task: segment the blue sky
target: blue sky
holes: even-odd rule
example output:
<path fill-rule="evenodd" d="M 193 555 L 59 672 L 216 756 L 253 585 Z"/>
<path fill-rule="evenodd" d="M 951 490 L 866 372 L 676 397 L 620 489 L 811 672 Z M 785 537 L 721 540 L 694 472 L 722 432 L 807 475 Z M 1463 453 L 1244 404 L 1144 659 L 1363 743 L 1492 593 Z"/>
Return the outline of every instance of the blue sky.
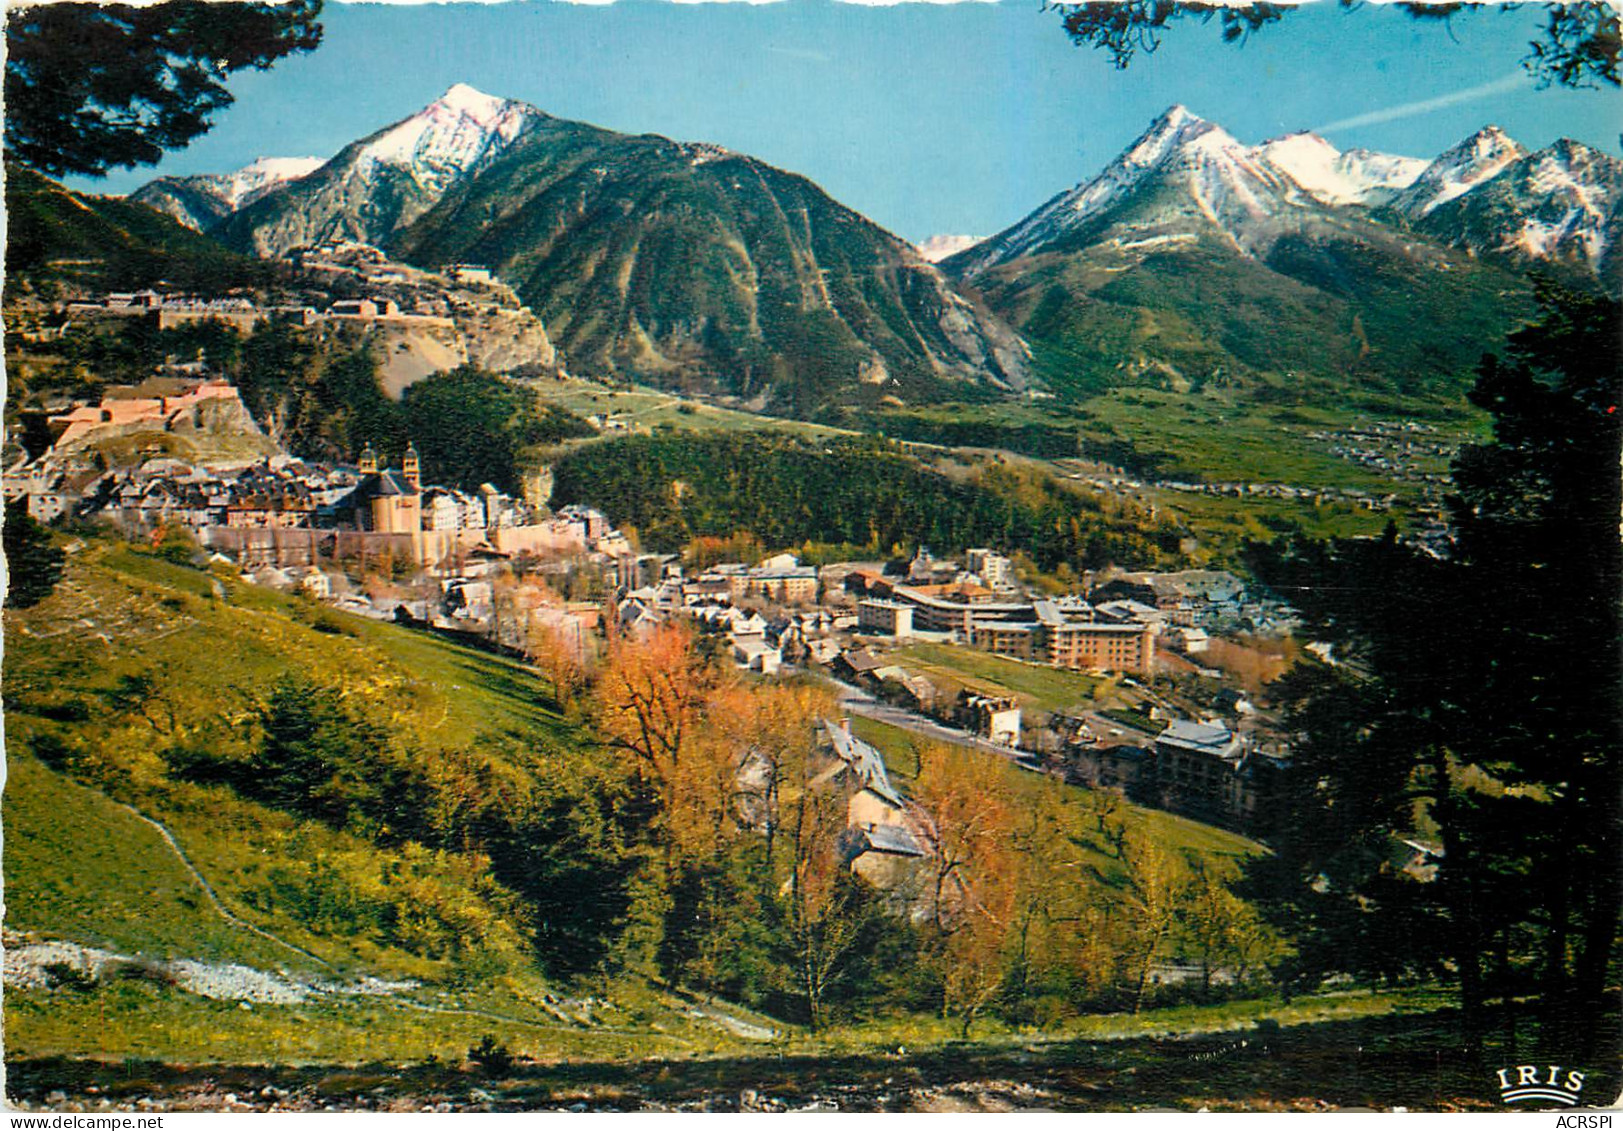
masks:
<path fill-rule="evenodd" d="M 1117 72 L 1100 52 L 1073 46 L 1036 0 L 879 6 L 811 0 L 758 4 L 625 0 L 603 5 L 540 0 L 497 4 L 327 4 L 325 43 L 317 51 L 231 80 L 237 100 L 207 136 L 159 166 L 73 184 L 99 192 L 127 192 L 158 173 L 226 172 L 262 155 L 331 155 L 344 144 L 410 114 L 457 81 L 612 129 L 715 142 L 810 176 L 837 198 L 909 239 L 940 233 L 991 234 L 1098 170 L 1171 103 L 1181 103 L 1248 142 L 1315 127 L 1336 143 L 1429 158 L 1491 121 L 1533 149 L 1567 135 L 1617 154 L 1623 103 L 1616 91 L 1537 90 L 1517 66 L 1542 17 L 1536 9 L 1467 11 L 1444 26 L 1368 5 L 1349 13 L 1323 2 L 1306 6 L 1238 48 L 1220 43 L 1216 25 L 1174 27 L 1158 51 Z"/>

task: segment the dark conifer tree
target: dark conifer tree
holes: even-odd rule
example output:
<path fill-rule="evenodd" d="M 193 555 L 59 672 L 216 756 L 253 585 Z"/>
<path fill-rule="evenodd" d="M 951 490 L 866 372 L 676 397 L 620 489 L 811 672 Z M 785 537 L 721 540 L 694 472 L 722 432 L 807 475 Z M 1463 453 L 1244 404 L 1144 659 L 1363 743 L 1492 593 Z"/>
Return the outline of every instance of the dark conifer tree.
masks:
<path fill-rule="evenodd" d="M 4 554 L 7 570 L 5 607 L 26 608 L 37 604 L 48 596 L 62 576 L 65 558 L 64 552 L 53 545 L 47 531 L 17 505 L 6 506 L 3 527 Z"/>
<path fill-rule="evenodd" d="M 1445 955 L 1458 983 L 1469 1037 L 1478 1037 L 1488 1003 L 1536 997 L 1547 1032 L 1592 1038 L 1618 934 L 1619 775 L 1623 572 L 1619 342 L 1623 325 L 1614 301 L 1540 284 L 1543 320 L 1511 336 L 1505 357 L 1485 359 L 1471 399 L 1494 416 L 1494 440 L 1462 451 L 1454 466 L 1455 493 L 1448 501 L 1455 537 L 1449 559 L 1433 559 L 1396 538 L 1258 550 L 1257 569 L 1303 610 L 1315 633 L 1338 644 L 1340 667 L 1296 674 L 1283 687 L 1299 742 L 1285 785 L 1289 806 L 1273 836 L 1276 855 L 1253 863 L 1242 888 L 1301 941 L 1298 973 L 1307 978 L 1339 970 L 1367 974 L 1426 973 Z M 1433 882 L 1419 882 L 1400 867 L 1404 837 L 1434 842 L 1443 851 Z"/>
<path fill-rule="evenodd" d="M 1117 69 L 1126 69 L 1138 53 L 1153 54 L 1168 28 L 1186 19 L 1206 23 L 1218 17 L 1223 42 L 1243 43 L 1254 33 L 1282 19 L 1297 5 L 1265 2 L 1230 4 L 1207 0 L 1083 0 L 1077 3 L 1057 2 L 1046 5 L 1061 14 L 1064 30 L 1075 43 L 1104 51 Z M 1619 17 L 1615 9 L 1600 0 L 1546 2 L 1546 23 L 1538 38 L 1531 41 L 1522 66 L 1544 87 L 1584 88 L 1619 85 Z M 1419 21 L 1445 22 L 1466 6 L 1458 3 L 1400 2 L 1397 6 Z M 1359 0 L 1340 0 L 1342 8 L 1359 8 Z"/>
<path fill-rule="evenodd" d="M 184 147 L 210 128 L 212 116 L 233 102 L 224 79 L 242 68 L 266 69 L 291 52 L 313 50 L 321 41 L 320 0 L 289 0 L 285 3 L 170 0 L 156 5 L 44 3 L 10 12 L 6 23 L 5 148 L 8 156 L 46 174 L 103 176 L 111 168 L 155 164 L 166 150 Z"/>

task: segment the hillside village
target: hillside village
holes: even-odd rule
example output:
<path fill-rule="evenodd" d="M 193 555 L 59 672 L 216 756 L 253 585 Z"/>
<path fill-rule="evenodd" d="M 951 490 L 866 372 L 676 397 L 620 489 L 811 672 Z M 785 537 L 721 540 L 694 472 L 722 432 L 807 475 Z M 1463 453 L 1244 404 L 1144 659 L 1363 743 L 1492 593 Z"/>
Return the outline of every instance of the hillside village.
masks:
<path fill-rule="evenodd" d="M 199 361 L 45 417 L 44 451 L 22 455 L 4 478 L 6 500 L 42 522 L 107 521 L 128 537 L 153 542 L 181 536 L 256 584 L 294 592 L 358 616 L 399 621 L 521 655 L 560 646 L 584 665 L 610 635 L 647 636 L 669 621 L 689 625 L 739 668 L 766 678 L 810 670 L 839 685 L 853 712 L 876 712 L 927 733 L 990 748 L 1026 766 L 1214 823 L 1259 833 L 1284 743 L 1230 675 L 1206 661 L 1213 640 L 1229 636 L 1283 639 L 1296 624 L 1288 606 L 1248 594 L 1241 580 L 1223 571 L 1089 575 L 1076 593 L 1053 595 L 1028 591 L 1009 556 L 992 548 L 970 549 L 961 560 L 937 557 L 922 546 L 905 562 L 847 561 L 805 565 L 793 553 L 692 567 L 673 554 L 645 554 L 599 510 L 513 498 L 487 483 L 474 492 L 425 482 L 413 446 L 388 459 L 368 446 L 353 466 L 296 459 L 264 440 L 232 387 Z M 919 644 L 1111 679 L 1115 689 L 1108 701 L 1032 712 L 1004 690 L 911 670 L 902 652 Z M 220 464 L 155 455 L 105 469 L 104 441 L 145 426 L 169 433 L 204 425 L 205 414 L 227 415 L 233 427 L 260 441 L 261 459 Z M 1208 689 L 1158 695 L 1154 684 Z M 843 750 L 861 750 L 861 740 L 847 733 Z"/>

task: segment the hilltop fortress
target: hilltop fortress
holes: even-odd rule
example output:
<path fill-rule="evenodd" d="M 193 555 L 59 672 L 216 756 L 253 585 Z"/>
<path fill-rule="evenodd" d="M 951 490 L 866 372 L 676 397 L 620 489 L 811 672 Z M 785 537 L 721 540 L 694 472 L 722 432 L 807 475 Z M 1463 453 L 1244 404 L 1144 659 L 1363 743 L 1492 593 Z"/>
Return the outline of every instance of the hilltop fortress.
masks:
<path fill-rule="evenodd" d="M 158 376 L 134 386 L 111 386 L 104 390 L 99 403 L 77 405 L 67 411 L 48 416 L 47 421 L 54 451 L 61 453 L 91 439 L 104 436 L 108 429 L 153 426 L 169 433 L 188 426 L 204 429 L 209 415 L 229 415 L 236 418 L 233 423 L 258 435 L 258 430 L 234 386 L 222 378 L 205 378 L 200 380 Z"/>

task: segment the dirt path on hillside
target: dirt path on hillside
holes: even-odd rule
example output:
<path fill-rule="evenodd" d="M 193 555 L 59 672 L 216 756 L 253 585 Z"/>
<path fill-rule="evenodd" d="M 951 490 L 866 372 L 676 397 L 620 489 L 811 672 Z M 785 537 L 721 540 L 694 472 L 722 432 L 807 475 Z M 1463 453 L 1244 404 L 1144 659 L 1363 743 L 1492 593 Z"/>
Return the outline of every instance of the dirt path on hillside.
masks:
<path fill-rule="evenodd" d="M 109 797 L 108 800 L 154 828 L 185 869 L 201 889 L 216 912 L 230 925 L 250 932 L 272 943 L 299 954 L 336 973 L 336 967 L 319 956 L 241 918 L 225 907 L 210 884 L 185 854 L 165 825 L 131 805 Z"/>

